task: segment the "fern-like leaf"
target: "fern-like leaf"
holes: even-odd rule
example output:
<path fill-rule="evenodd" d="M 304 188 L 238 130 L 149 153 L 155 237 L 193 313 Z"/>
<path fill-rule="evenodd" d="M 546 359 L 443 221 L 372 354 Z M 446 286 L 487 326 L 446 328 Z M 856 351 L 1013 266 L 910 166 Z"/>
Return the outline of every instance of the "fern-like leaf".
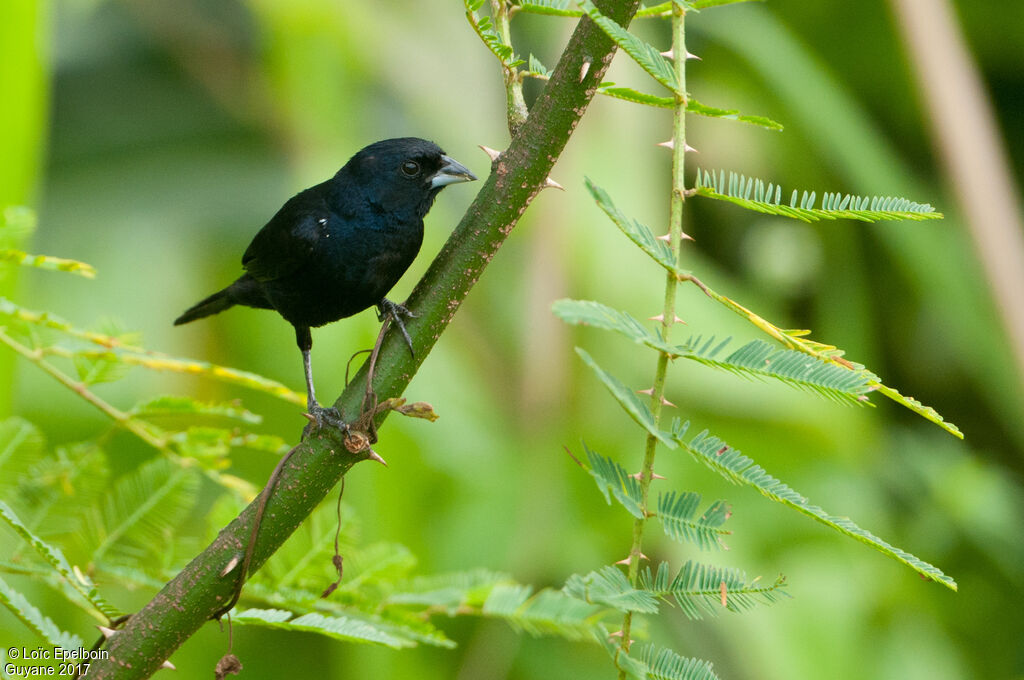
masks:
<path fill-rule="evenodd" d="M 91 279 L 96 277 L 96 269 L 91 265 L 75 260 L 43 255 L 33 255 L 14 249 L 0 249 L 0 262 L 11 262 L 19 265 L 54 271 L 58 271 L 76 274 Z"/>
<path fill-rule="evenodd" d="M 821 508 L 812 504 L 803 496 L 770 474 L 739 451 L 729 446 L 706 430 L 686 441 L 684 437 L 689 424 L 676 422 L 673 426 L 673 435 L 677 442 L 697 460 L 734 483 L 751 486 L 768 498 L 794 509 L 839 532 L 865 544 L 906 565 L 927 579 L 941 584 L 953 590 L 957 589 L 956 582 L 936 567 L 892 545 L 858 526 L 848 518 L 831 515 Z"/>
<path fill-rule="evenodd" d="M 513 6 L 522 11 L 529 13 L 554 16 L 573 17 L 577 17 L 582 15 L 583 11 L 573 6 L 572 0 L 514 0 Z"/>
<path fill-rule="evenodd" d="M 706 105 L 691 97 L 687 99 L 686 108 L 687 113 L 704 116 L 738 121 L 758 126 L 775 131 L 780 131 L 785 128 L 779 123 L 769 118 L 762 116 L 741 114 L 738 110 L 718 108 Z M 597 92 L 604 95 L 640 104 L 658 108 L 673 109 L 676 104 L 673 97 L 662 97 L 638 91 L 634 89 L 625 87 L 618 87 L 613 83 L 602 83 Z"/>
<path fill-rule="evenodd" d="M 16 321 L 56 331 L 78 340 L 99 346 L 103 350 L 83 350 L 62 353 L 72 358 L 78 355 L 92 359 L 103 359 L 141 366 L 153 371 L 168 371 L 198 375 L 260 391 L 300 406 L 306 406 L 306 396 L 292 390 L 280 383 L 256 374 L 206 362 L 175 357 L 126 343 L 123 339 L 102 333 L 80 329 L 57 315 L 26 309 L 6 298 L 0 297 L 0 317 L 7 317 Z M 47 347 L 48 351 L 61 354 L 55 347 Z"/>
<path fill-rule="evenodd" d="M 816 206 L 816 192 L 792 192 L 788 206 L 782 202 L 783 194 L 780 186 L 755 178 L 730 172 L 727 177 L 723 170 L 720 174 L 698 169 L 695 190 L 696 195 L 729 202 L 754 211 L 793 218 L 807 222 L 822 220 L 851 219 L 872 222 L 883 220 L 916 220 L 940 219 L 944 216 L 928 204 L 920 204 L 900 197 L 869 197 L 825 192 L 820 208 Z"/>
<path fill-rule="evenodd" d="M 510 70 L 525 62 L 517 58 L 512 47 L 506 44 L 494 28 L 493 20 L 487 16 L 479 16 L 477 12 L 483 3 L 477 0 L 464 0 L 467 19 L 480 39 L 502 64 L 506 68 Z"/>
<path fill-rule="evenodd" d="M 483 607 L 498 588 L 516 585 L 509 575 L 482 569 L 469 571 L 419 577 L 396 585 L 385 601 L 386 604 L 421 605 L 439 609 L 454 614 L 461 607 Z"/>
<path fill-rule="evenodd" d="M 565 322 L 614 331 L 638 343 L 664 353 L 671 358 L 681 357 L 745 377 L 759 379 L 774 379 L 795 388 L 813 392 L 842 403 L 869 405 L 866 394 L 877 382 L 877 377 L 862 368 L 797 351 L 782 349 L 760 340 L 751 341 L 723 358 L 719 358 L 728 342 L 692 337 L 684 345 L 670 345 L 632 316 L 597 302 L 565 299 L 554 302 L 552 311 Z"/>
<path fill-rule="evenodd" d="M 29 628 L 49 644 L 67 650 L 77 649 L 83 646 L 83 640 L 76 635 L 63 631 L 49 618 L 44 615 L 21 594 L 0 578 L 0 603 L 5 607 Z"/>
<path fill-rule="evenodd" d="M 795 388 L 812 392 L 841 403 L 871 405 L 865 394 L 870 390 L 873 375 L 865 370 L 853 370 L 841 365 L 824 361 L 795 350 L 783 349 L 761 340 L 751 341 L 719 360 L 725 343 L 714 343 L 714 339 L 703 340 L 700 336 L 686 342 L 691 349 L 690 353 L 680 355 L 688 359 L 745 377 L 761 379 L 772 378 Z"/>
<path fill-rule="evenodd" d="M 958 438 L 963 439 L 963 435 L 954 424 L 944 420 L 938 412 L 914 399 L 904 396 L 894 389 L 881 383 L 878 377 L 868 371 L 862 365 L 843 359 L 844 352 L 836 347 L 805 338 L 809 331 L 803 330 L 786 330 L 775 325 L 740 304 L 702 284 L 701 288 L 710 297 L 745 319 L 786 347 L 823 361 L 835 364 L 849 370 L 861 373 L 868 379 L 868 387 L 893 400 L 941 427 Z"/>
<path fill-rule="evenodd" d="M 4 502 L 0 500 L 0 518 L 32 546 L 35 551 L 59 574 L 75 593 L 89 603 L 95 610 L 103 615 L 109 620 L 120 616 L 120 612 L 101 597 L 93 583 L 76 567 L 72 567 L 60 549 L 40 539 L 21 521 L 13 510 Z"/>
<path fill-rule="evenodd" d="M 602 30 L 612 40 L 642 68 L 657 81 L 673 92 L 678 91 L 678 83 L 671 62 L 661 55 L 658 49 L 630 33 L 616 22 L 604 16 L 590 0 L 584 0 L 581 4 L 582 8 L 588 15 Z"/>
<path fill-rule="evenodd" d="M 129 561 L 139 560 L 149 556 L 159 556 L 166 553 L 168 538 L 173 535 L 176 523 L 185 517 L 195 500 L 199 480 L 195 469 L 177 466 L 161 457 L 141 466 L 134 471 L 118 479 L 102 506 L 94 510 L 88 524 L 93 561 L 101 562 L 109 552 Z"/>
<path fill-rule="evenodd" d="M 186 417 L 191 418 L 198 416 L 222 418 L 248 424 L 258 424 L 262 422 L 262 416 L 241 407 L 236 403 L 215 403 L 201 402 L 190 397 L 173 395 L 166 395 L 149 399 L 137 404 L 129 411 L 131 415 L 146 419 L 157 418 L 169 418 Z"/>
<path fill-rule="evenodd" d="M 597 93 L 607 96 L 639 104 L 653 107 L 670 109 L 674 108 L 675 103 L 673 98 L 669 97 L 662 97 L 639 91 L 632 88 L 616 86 L 615 83 L 607 82 L 601 84 L 598 88 Z"/>
<path fill-rule="evenodd" d="M 576 352 L 594 372 L 616 400 L 632 419 L 669 448 L 675 448 L 676 444 L 666 433 L 659 429 L 648 406 L 639 399 L 633 391 L 612 375 L 601 368 L 586 351 L 579 347 L 575 347 Z"/>
<path fill-rule="evenodd" d="M 785 591 L 785 579 L 780 575 L 772 584 L 760 584 L 760 577 L 750 580 L 739 570 L 687 561 L 673 578 L 667 562 L 662 562 L 654 572 L 649 566 L 640 572 L 638 583 L 639 588 L 660 599 L 673 599 L 689 619 L 701 619 L 704 614 L 716 615 L 723 610 L 739 613 L 749 610 L 759 605 L 769 605 L 789 596 Z"/>
<path fill-rule="evenodd" d="M 499 586 L 494 589 L 483 606 L 482 613 L 487 616 L 503 619 L 516 630 L 521 630 L 536 636 L 543 635 L 557 635 L 573 640 L 582 639 L 593 634 L 598 620 L 608 609 L 569 596 L 560 591 L 545 589 L 532 596 L 527 586 Z"/>
<path fill-rule="evenodd" d="M 658 603 L 654 595 L 641 589 L 639 590 L 632 587 L 626 577 L 618 567 L 606 566 L 598 571 L 583 576 L 575 574 L 569 577 L 563 589 L 565 594 L 588 603 L 606 606 L 622 612 L 657 613 Z"/>
<path fill-rule="evenodd" d="M 414 646 L 410 641 L 396 637 L 381 629 L 376 627 L 365 621 L 345 617 L 325 616 L 315 613 L 311 613 L 296 617 L 289 611 L 270 609 L 248 609 L 232 616 L 233 624 L 251 625 L 282 630 L 311 632 L 342 641 L 360 643 L 374 643 L 397 649 Z"/>
<path fill-rule="evenodd" d="M 35 426 L 24 419 L 13 417 L 0 421 L 0 496 L 9 499 L 28 476 L 31 469 L 42 462 L 45 454 L 43 436 Z"/>
<path fill-rule="evenodd" d="M 522 75 L 546 80 L 550 78 L 552 70 L 547 68 L 542 62 L 531 53 L 528 58 L 528 70 L 524 71 Z"/>
<path fill-rule="evenodd" d="M 734 120 L 758 126 L 775 131 L 780 131 L 784 129 L 783 125 L 769 118 L 762 116 L 742 114 L 737 110 L 729 109 L 723 109 L 706 105 L 690 97 L 687 101 L 686 111 L 697 115 Z"/>
<path fill-rule="evenodd" d="M 692 542 L 702 549 L 725 548 L 722 537 L 732 532 L 721 528 L 731 513 L 728 504 L 722 500 L 715 501 L 698 517 L 697 512 L 702 496 L 694 492 L 677 493 L 673 491 L 659 496 L 657 515 L 666 534 L 675 540 Z"/>
<path fill-rule="evenodd" d="M 609 505 L 613 495 L 631 515 L 639 519 L 644 517 L 641 487 L 639 481 L 631 475 L 619 464 L 593 451 L 584 442 L 584 447 L 590 467 L 577 460 L 591 475 Z"/>
<path fill-rule="evenodd" d="M 680 269 L 676 263 L 676 258 L 668 244 L 656 238 L 650 228 L 643 224 L 629 218 L 615 206 L 607 192 L 586 177 L 586 186 L 598 205 L 621 231 L 656 262 L 668 271 L 679 276 L 687 275 L 688 271 Z"/>
<path fill-rule="evenodd" d="M 652 645 L 636 646 L 628 653 L 622 649 L 619 641 L 602 628 L 595 635 L 612 658 L 617 668 L 632 680 L 719 680 L 710 662 L 693 658 L 683 657 L 668 649 L 660 649 Z"/>
<path fill-rule="evenodd" d="M 562 299 L 552 303 L 552 312 L 566 323 L 614 331 L 630 339 L 639 344 L 654 348 L 667 354 L 671 357 L 679 356 L 682 349 L 664 342 L 632 315 L 595 301 Z"/>

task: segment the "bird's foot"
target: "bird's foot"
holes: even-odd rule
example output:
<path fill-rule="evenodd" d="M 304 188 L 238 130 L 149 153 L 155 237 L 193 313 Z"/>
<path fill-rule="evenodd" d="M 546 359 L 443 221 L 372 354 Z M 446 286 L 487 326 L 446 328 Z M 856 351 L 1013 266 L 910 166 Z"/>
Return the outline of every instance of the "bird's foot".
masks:
<path fill-rule="evenodd" d="M 398 329 L 406 343 L 410 351 L 411 355 L 415 356 L 411 338 L 403 322 L 402 317 L 411 318 L 415 318 L 417 315 L 403 305 L 384 298 L 377 306 L 378 310 L 378 319 L 381 321 L 388 319 L 392 321 Z"/>
<path fill-rule="evenodd" d="M 326 427 L 332 427 L 344 432 L 348 431 L 349 427 L 336 407 L 324 407 L 313 401 L 307 408 L 307 413 L 303 414 L 311 421 L 304 430 L 304 434 L 310 434 Z"/>

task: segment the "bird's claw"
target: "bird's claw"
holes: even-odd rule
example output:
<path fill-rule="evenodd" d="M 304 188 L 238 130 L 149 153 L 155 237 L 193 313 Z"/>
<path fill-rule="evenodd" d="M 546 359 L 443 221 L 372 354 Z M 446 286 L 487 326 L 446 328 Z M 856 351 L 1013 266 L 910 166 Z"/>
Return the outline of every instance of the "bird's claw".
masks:
<path fill-rule="evenodd" d="M 343 432 L 347 431 L 349 426 L 344 420 L 338 409 L 334 407 L 324 407 L 315 402 L 308 406 L 307 411 L 303 415 L 309 419 L 310 423 L 306 427 L 306 433 L 318 431 L 326 427 L 333 427 Z"/>
<path fill-rule="evenodd" d="M 390 319 L 398 329 L 409 349 L 412 356 L 415 356 L 411 337 L 405 327 L 402 317 L 411 318 L 416 318 L 416 314 L 401 304 L 393 302 L 385 298 L 378 305 L 378 320 L 383 321 L 386 319 Z"/>

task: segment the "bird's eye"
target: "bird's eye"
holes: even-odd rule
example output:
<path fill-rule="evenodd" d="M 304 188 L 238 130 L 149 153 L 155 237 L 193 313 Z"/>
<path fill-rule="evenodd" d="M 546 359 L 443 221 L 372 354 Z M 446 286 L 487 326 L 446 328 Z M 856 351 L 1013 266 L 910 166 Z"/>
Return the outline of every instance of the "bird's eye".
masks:
<path fill-rule="evenodd" d="M 416 161 L 408 160 L 401 164 L 401 172 L 408 177 L 414 177 L 419 174 L 420 168 L 419 164 Z"/>

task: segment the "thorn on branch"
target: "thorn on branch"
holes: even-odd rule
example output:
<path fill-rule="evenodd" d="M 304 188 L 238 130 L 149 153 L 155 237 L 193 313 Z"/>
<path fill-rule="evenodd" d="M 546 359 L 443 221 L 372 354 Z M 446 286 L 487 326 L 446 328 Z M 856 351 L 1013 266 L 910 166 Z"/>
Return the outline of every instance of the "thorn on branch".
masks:
<path fill-rule="evenodd" d="M 484 151 L 488 156 L 492 162 L 496 162 L 502 154 L 502 152 L 486 146 L 484 145 L 478 145 L 480 149 Z"/>
<path fill-rule="evenodd" d="M 632 555 L 625 558 L 614 563 L 614 564 L 619 565 L 627 565 L 631 563 Z M 638 556 L 640 560 L 648 560 L 648 557 L 644 553 L 640 552 Z"/>
<path fill-rule="evenodd" d="M 665 480 L 666 477 L 656 473 L 652 472 L 651 477 L 652 480 Z M 639 481 L 642 479 L 642 472 L 638 472 L 629 476 Z"/>
<path fill-rule="evenodd" d="M 367 458 L 371 460 L 378 462 L 386 467 L 388 466 L 385 460 L 381 456 L 371 449 L 368 449 Z"/>
<path fill-rule="evenodd" d="M 565 191 L 564 187 L 549 176 L 546 179 L 544 185 L 540 188 L 544 189 L 549 188 L 554 188 L 563 191 Z"/>
<path fill-rule="evenodd" d="M 659 322 L 664 322 L 664 313 L 655 316 L 649 317 L 648 320 Z M 686 325 L 686 321 L 675 315 L 673 323 L 680 323 Z"/>

